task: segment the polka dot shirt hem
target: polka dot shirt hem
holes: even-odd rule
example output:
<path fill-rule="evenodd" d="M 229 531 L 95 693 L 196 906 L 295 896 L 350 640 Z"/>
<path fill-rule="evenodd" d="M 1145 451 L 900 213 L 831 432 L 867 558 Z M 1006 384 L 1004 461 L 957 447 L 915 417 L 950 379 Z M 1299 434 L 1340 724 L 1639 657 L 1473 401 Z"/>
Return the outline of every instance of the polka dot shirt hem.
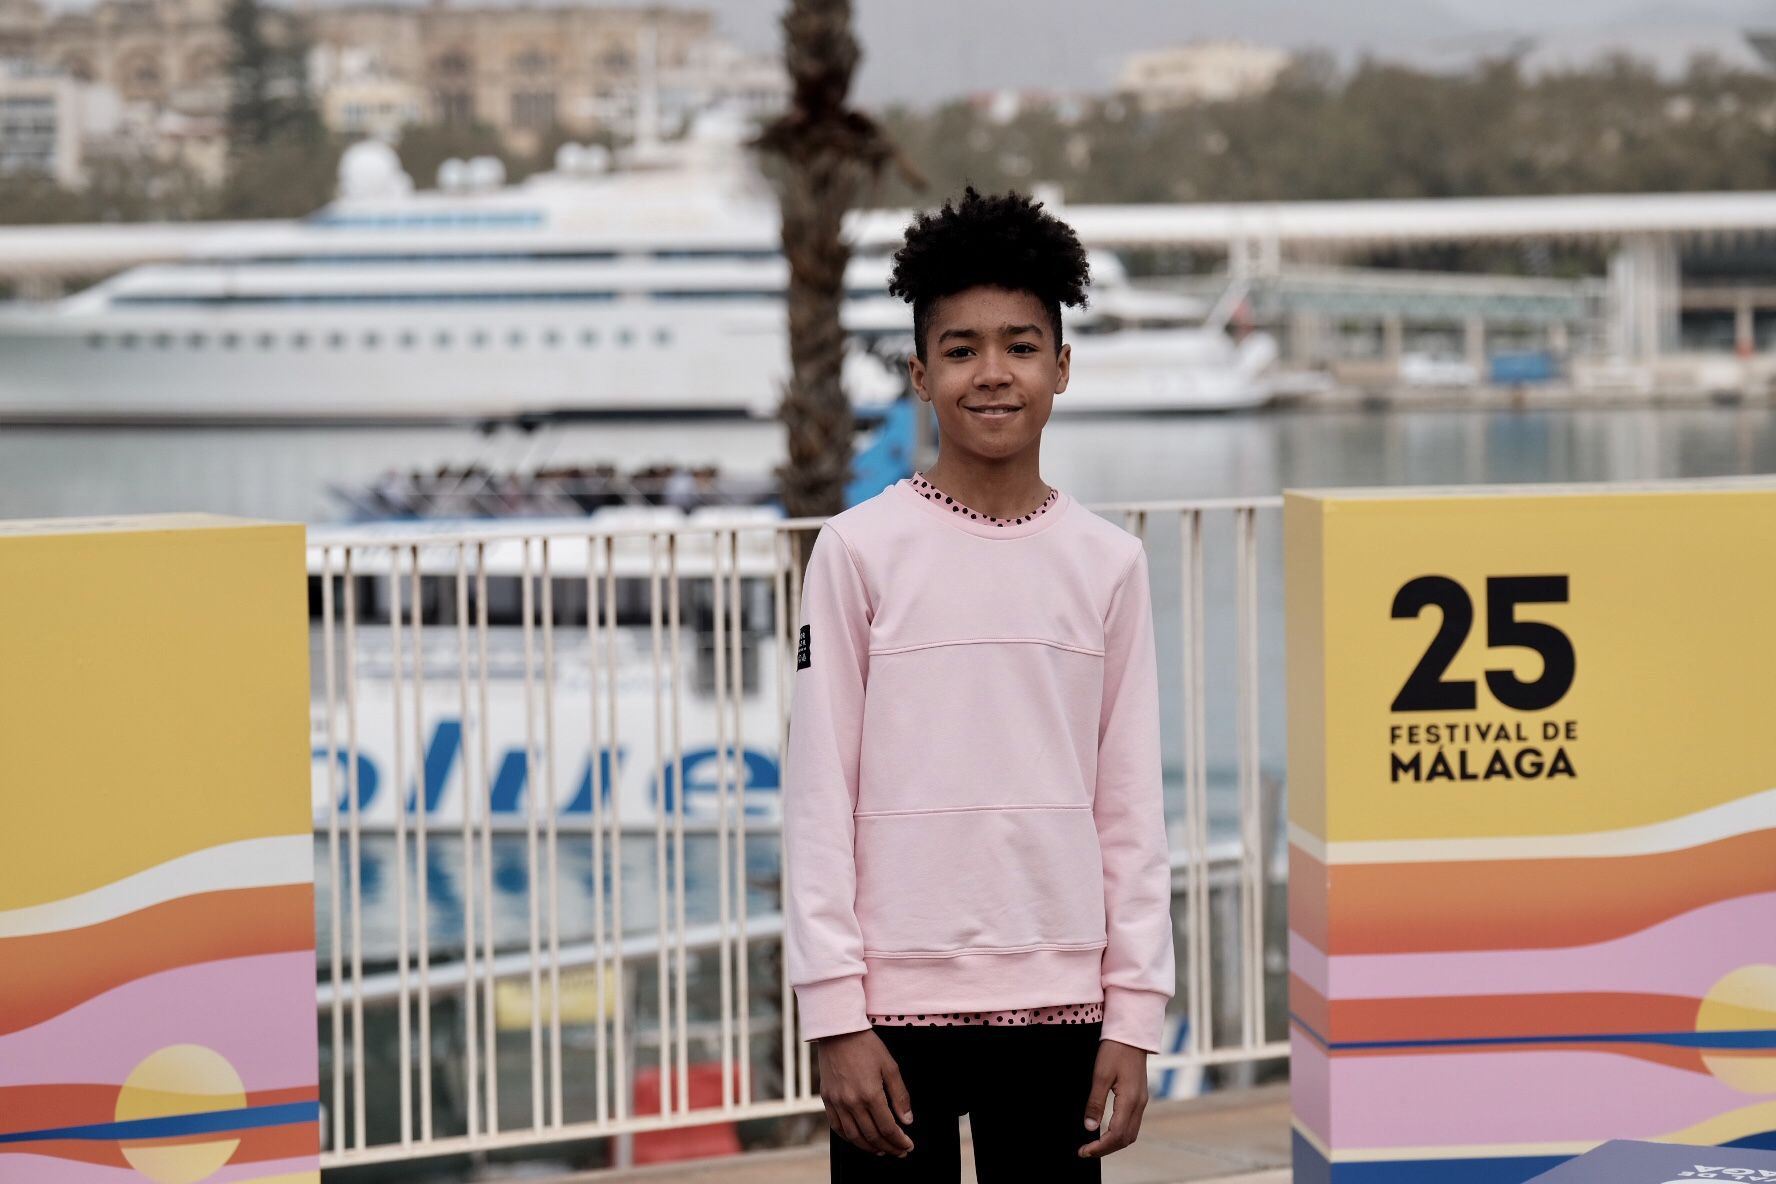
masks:
<path fill-rule="evenodd" d="M 1092 1002 L 983 1012 L 930 1013 L 915 1015 L 867 1015 L 873 1025 L 898 1026 L 1013 1026 L 1055 1024 L 1086 1024 L 1103 1021 L 1103 1002 Z"/>
<path fill-rule="evenodd" d="M 1055 502 L 1059 492 L 1051 487 L 1048 495 L 1039 506 L 1027 514 L 1013 518 L 1000 518 L 978 512 L 964 505 L 926 480 L 922 473 L 915 472 L 911 479 L 912 488 L 922 496 L 969 518 L 1000 526 L 1025 523 L 1046 512 Z"/>

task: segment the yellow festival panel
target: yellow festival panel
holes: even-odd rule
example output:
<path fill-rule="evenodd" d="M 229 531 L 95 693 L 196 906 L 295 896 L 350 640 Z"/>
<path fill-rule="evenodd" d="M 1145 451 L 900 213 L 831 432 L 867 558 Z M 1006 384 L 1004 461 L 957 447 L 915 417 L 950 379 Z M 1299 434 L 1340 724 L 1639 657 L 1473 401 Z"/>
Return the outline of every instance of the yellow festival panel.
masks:
<path fill-rule="evenodd" d="M 179 514 L 175 516 L 0 523 L 0 968 L 0 1165 L 0 1179 L 110 1181 L 318 1181 L 319 1102 L 314 989 L 314 891 L 308 731 L 308 637 L 303 528 Z"/>
<path fill-rule="evenodd" d="M 1290 493 L 1284 509 L 1289 713 L 1291 1074 L 1296 1184 L 1391 1184 L 1452 1178 L 1468 1184 L 1520 1184 L 1610 1139 L 1776 1147 L 1776 514 L 1776 483 L 1728 481 L 1643 486 Z"/>
<path fill-rule="evenodd" d="M 9 824 L 0 828 L 0 910 L 61 899 L 224 841 L 310 830 L 306 601 L 303 528 L 193 515 L 0 524 L 0 774 Z"/>
<path fill-rule="evenodd" d="M 1318 720 L 1291 711 L 1302 748 L 1291 747 L 1291 821 L 1328 842 L 1586 832 L 1640 826 L 1747 796 L 1776 784 L 1776 729 L 1764 687 L 1776 683 L 1776 490 L 1705 488 L 1612 493 L 1291 494 L 1286 500 L 1290 597 L 1290 691 L 1324 712 Z M 1515 708 L 1489 686 L 1501 671 L 1515 684 L 1544 678 L 1542 640 L 1559 647 L 1563 635 L 1574 659 L 1570 687 L 1544 706 L 1554 686 L 1519 691 Z M 1434 580 L 1405 593 L 1417 615 L 1394 616 L 1393 603 L 1413 582 Z M 1419 694 L 1394 707 L 1415 672 Z M 1573 770 L 1550 769 L 1558 750 Z M 1509 775 L 1491 757 L 1502 752 Z"/>

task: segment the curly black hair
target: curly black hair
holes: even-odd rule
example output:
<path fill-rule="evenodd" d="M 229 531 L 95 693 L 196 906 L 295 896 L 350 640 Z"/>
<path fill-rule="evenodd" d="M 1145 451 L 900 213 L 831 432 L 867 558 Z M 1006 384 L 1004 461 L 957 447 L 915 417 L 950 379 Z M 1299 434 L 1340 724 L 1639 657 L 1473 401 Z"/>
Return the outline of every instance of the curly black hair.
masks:
<path fill-rule="evenodd" d="M 916 355 L 925 360 L 930 313 L 938 300 L 976 286 L 991 286 L 1034 294 L 1047 310 L 1058 353 L 1062 343 L 1062 306 L 1085 306 L 1090 274 L 1086 252 L 1071 227 L 1043 210 L 1043 203 L 1014 191 L 986 197 L 969 185 L 957 205 L 947 200 L 936 214 L 921 214 L 907 229 L 904 245 L 897 252 L 887 292 L 913 304 Z"/>

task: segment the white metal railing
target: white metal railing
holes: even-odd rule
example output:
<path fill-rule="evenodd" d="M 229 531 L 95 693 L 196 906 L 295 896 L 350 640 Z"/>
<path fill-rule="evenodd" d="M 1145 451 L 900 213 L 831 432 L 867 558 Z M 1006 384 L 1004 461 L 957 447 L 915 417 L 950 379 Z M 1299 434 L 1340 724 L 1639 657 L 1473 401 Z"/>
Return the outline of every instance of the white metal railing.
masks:
<path fill-rule="evenodd" d="M 799 1040 L 780 942 L 783 892 L 774 810 L 757 802 L 785 745 L 800 578 L 794 535 L 809 541 L 820 522 L 717 514 L 700 520 L 669 511 L 628 514 L 629 521 L 518 522 L 459 532 L 424 527 L 316 530 L 309 536 L 319 880 L 325 887 L 318 1010 L 324 1059 L 325 1168 L 817 1112 L 808 1043 Z M 1260 543 L 1274 546 L 1276 498 L 1215 502 L 1144 502 L 1091 507 L 1177 558 L 1176 568 L 1154 566 L 1156 588 L 1176 581 L 1175 603 L 1154 599 L 1162 665 L 1173 662 L 1182 807 L 1173 811 L 1175 918 L 1179 925 L 1181 1047 L 1150 1059 L 1154 1071 L 1286 1057 L 1267 1020 L 1267 996 L 1281 981 L 1275 778 L 1264 777 L 1260 734 L 1281 735 L 1260 700 L 1261 598 Z M 714 737 L 712 785 L 687 782 L 685 722 L 691 713 Z M 691 1104 L 691 1045 L 705 1048 L 719 1046 L 721 1101 Z M 1230 785 L 1211 793 L 1212 717 L 1233 713 Z M 687 692 L 686 635 L 714 665 L 710 684 Z M 631 1102 L 637 1073 L 659 1083 L 659 1105 L 641 1114 Z M 1228 631 L 1234 644 L 1220 682 L 1211 677 L 1210 649 Z M 1211 835 L 1213 803 L 1237 803 L 1237 827 Z M 563 971 L 591 975 L 564 1007 Z M 489 607 L 516 584 L 516 619 Z M 748 885 L 762 850 L 773 885 Z M 687 916 L 687 869 L 694 875 L 698 918 Z M 1230 588 L 1230 631 L 1210 627 L 1221 614 Z M 567 771 L 586 757 L 577 797 Z M 621 775 L 641 767 L 651 790 Z M 700 612 L 686 624 L 687 589 Z M 624 766 L 628 746 L 648 753 Z"/>

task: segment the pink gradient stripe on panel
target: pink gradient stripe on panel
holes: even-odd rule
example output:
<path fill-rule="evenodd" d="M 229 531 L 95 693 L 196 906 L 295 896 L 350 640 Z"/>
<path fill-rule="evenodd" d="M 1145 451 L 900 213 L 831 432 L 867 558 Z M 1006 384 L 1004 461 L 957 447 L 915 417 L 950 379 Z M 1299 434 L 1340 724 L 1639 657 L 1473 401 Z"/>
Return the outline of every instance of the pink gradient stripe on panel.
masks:
<path fill-rule="evenodd" d="M 18 1181 L 22 1184 L 141 1184 L 147 1178 L 132 1169 L 85 1163 L 26 1153 L 0 1156 L 0 1180 Z M 319 1179 L 318 1158 L 312 1156 L 226 1165 L 214 1174 L 203 1178 L 202 1184 L 248 1184 L 252 1181 L 309 1172 Z"/>
<path fill-rule="evenodd" d="M 1748 1096 L 1709 1076 L 1605 1052 L 1537 1051 L 1484 1053 L 1453 1051 L 1430 1054 L 1342 1055 L 1332 1057 L 1330 1122 L 1341 1148 L 1431 1147 L 1656 1138 L 1745 1106 Z"/>
<path fill-rule="evenodd" d="M 1292 1024 L 1290 1030 L 1290 1097 L 1293 1116 L 1326 1145 L 1332 1144 L 1330 1099 L 1329 1094 L 1328 1054 L 1317 1042 L 1305 1036 L 1298 1025 Z"/>
<path fill-rule="evenodd" d="M 1304 983 L 1323 996 L 1328 995 L 1328 978 L 1329 956 L 1306 939 L 1291 930 L 1288 936 L 1288 968 L 1290 973 L 1299 977 Z"/>
<path fill-rule="evenodd" d="M 314 955 L 305 951 L 209 962 L 159 973 L 122 985 L 40 1024 L 0 1037 L 0 1086 L 58 1083 L 121 1083 L 148 1054 L 173 1044 L 196 1043 L 218 1052 L 234 1066 L 248 1091 L 296 1088 L 317 1084 Z"/>
<path fill-rule="evenodd" d="M 1330 966 L 1324 973 L 1339 999 L 1440 997 L 1456 995 L 1539 994 L 1596 991 L 1626 991 L 1701 997 L 1728 972 L 1750 964 L 1776 963 L 1776 893 L 1763 893 L 1705 906 L 1629 936 L 1586 946 L 1540 950 L 1501 950 L 1441 953 L 1325 956 L 1296 934 L 1290 934 L 1291 969 L 1324 995 L 1327 984 L 1313 981 L 1316 957 Z"/>

